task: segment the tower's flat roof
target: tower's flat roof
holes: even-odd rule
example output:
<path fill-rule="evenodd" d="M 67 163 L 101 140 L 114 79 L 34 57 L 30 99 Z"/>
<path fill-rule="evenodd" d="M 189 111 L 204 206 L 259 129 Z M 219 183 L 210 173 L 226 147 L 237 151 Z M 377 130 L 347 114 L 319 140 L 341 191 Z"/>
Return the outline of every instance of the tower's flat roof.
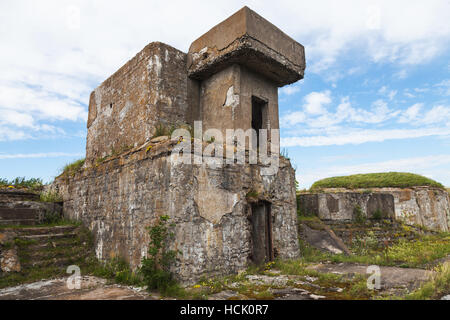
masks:
<path fill-rule="evenodd" d="M 305 63 L 304 47 L 271 23 L 246 6 L 228 18 L 214 27 L 191 44 L 188 55 L 188 71 L 191 78 L 203 79 L 233 63 L 238 63 L 246 66 L 264 75 L 273 80 L 280 86 L 291 83 L 303 78 Z"/>

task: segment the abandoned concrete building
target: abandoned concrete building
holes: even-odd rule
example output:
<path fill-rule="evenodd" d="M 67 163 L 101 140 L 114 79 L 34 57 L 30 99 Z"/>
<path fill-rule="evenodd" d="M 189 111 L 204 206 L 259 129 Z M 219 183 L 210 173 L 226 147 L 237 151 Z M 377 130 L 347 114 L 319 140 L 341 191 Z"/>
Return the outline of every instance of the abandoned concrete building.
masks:
<path fill-rule="evenodd" d="M 162 215 L 168 215 L 174 224 L 175 238 L 167 245 L 170 250 L 180 251 L 171 270 L 181 282 L 192 282 L 203 276 L 214 276 L 242 271 L 251 263 L 260 263 L 276 258 L 296 258 L 299 254 L 297 231 L 295 173 L 288 159 L 280 156 L 277 174 L 265 175 L 262 171 L 264 164 L 223 164 L 215 169 L 204 164 L 187 164 L 175 161 L 171 154 L 179 140 L 157 135 L 159 126 L 193 125 L 195 121 L 202 121 L 203 129 L 278 129 L 278 88 L 303 78 L 305 63 L 304 47 L 266 20 L 248 8 L 244 7 L 193 42 L 187 54 L 161 42 L 152 42 L 92 92 L 89 103 L 88 130 L 85 163 L 83 169 L 72 176 L 59 176 L 55 182 L 64 199 L 64 216 L 81 221 L 94 232 L 97 258 L 106 260 L 119 255 L 126 259 L 136 268 L 147 251 L 149 237 L 146 228 L 151 225 Z"/>
<path fill-rule="evenodd" d="M 303 193 L 299 195 L 298 203 L 300 211 L 307 215 L 317 215 L 321 220 L 330 221 L 350 221 L 354 220 L 356 215 L 355 208 L 360 208 L 362 214 L 369 219 L 374 217 L 377 213 L 381 218 L 388 218 L 398 220 L 410 225 L 417 225 L 425 227 L 432 230 L 447 232 L 450 230 L 450 201 L 449 194 L 444 190 L 440 188 L 425 186 L 418 186 L 407 188 L 387 188 L 355 189 L 331 188 L 323 190 L 320 192 Z"/>

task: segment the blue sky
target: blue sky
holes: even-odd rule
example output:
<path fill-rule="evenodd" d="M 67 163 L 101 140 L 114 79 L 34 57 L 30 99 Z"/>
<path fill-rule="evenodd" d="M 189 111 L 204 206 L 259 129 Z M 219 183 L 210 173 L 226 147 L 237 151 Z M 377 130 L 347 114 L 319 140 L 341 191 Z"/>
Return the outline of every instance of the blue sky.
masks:
<path fill-rule="evenodd" d="M 151 41 L 162 41 L 186 52 L 190 42 L 246 4 L 305 46 L 307 65 L 303 81 L 279 89 L 281 140 L 297 170 L 296 174 L 302 188 L 310 186 L 315 180 L 330 176 L 368 172 L 405 171 L 423 174 L 450 186 L 450 1 L 276 1 L 230 1 L 224 2 L 202 1 L 120 1 L 1 1 L 0 9 L 0 177 L 12 179 L 17 176 L 40 177 L 47 181 L 52 180 L 66 163 L 85 156 L 86 123 L 89 95 L 92 90 Z"/>

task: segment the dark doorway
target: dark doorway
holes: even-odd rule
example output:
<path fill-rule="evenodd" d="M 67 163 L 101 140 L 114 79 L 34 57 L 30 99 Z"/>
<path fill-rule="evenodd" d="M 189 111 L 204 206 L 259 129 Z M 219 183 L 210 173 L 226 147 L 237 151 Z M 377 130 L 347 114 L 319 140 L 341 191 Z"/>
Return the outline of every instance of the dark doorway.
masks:
<path fill-rule="evenodd" d="M 272 230 L 271 212 L 270 211 L 271 207 L 269 202 L 259 202 L 252 205 L 252 234 L 253 248 L 252 259 L 255 264 L 261 264 L 273 260 L 274 256 L 273 255 Z"/>
<path fill-rule="evenodd" d="M 260 143 L 259 130 L 265 128 L 264 124 L 267 119 L 267 102 L 257 97 L 253 96 L 252 97 L 252 118 L 251 123 L 252 127 L 256 132 L 257 136 L 257 140 L 256 147 L 259 147 Z"/>

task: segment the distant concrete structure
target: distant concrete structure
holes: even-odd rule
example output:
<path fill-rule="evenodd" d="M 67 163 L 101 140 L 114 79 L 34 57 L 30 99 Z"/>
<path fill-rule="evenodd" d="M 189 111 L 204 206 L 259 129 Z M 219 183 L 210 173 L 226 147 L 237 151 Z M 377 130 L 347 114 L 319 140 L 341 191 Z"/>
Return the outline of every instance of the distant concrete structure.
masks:
<path fill-rule="evenodd" d="M 173 269 L 178 279 L 185 282 L 192 282 L 202 276 L 222 275 L 243 270 L 251 263 L 260 263 L 277 258 L 294 258 L 299 256 L 295 192 L 295 174 L 288 159 L 280 157 L 277 174 L 265 174 L 263 170 L 266 166 L 262 163 L 252 164 L 224 163 L 213 169 L 204 163 L 184 164 L 173 157 L 173 150 L 180 141 L 166 137 L 156 137 L 161 126 L 174 127 L 193 126 L 195 121 L 201 121 L 204 130 L 216 129 L 225 135 L 226 129 L 279 129 L 278 108 L 278 87 L 303 79 L 305 64 L 304 48 L 269 22 L 245 6 L 233 15 L 193 42 L 187 54 L 160 42 L 151 43 L 91 93 L 89 106 L 88 129 L 85 167 L 72 177 L 62 176 L 55 181 L 64 198 L 64 212 L 67 217 L 81 220 L 94 232 L 97 256 L 100 260 L 122 255 L 135 268 L 146 253 L 149 240 L 146 227 L 155 222 L 160 215 L 169 215 L 174 223 L 175 238 L 166 248 L 180 251 Z M 269 141 L 279 143 L 279 136 L 271 136 L 269 130 Z M 202 147 L 207 148 L 209 143 L 200 135 Z M 279 150 L 271 150 L 277 157 Z"/>
<path fill-rule="evenodd" d="M 343 189 L 326 189 L 320 192 L 314 193 L 305 193 L 299 195 L 298 205 L 301 212 L 308 215 L 317 215 L 321 220 L 351 221 L 356 219 L 357 212 L 354 209 L 358 207 L 363 218 L 371 219 L 376 218 L 386 218 L 398 220 L 408 224 L 423 226 L 430 229 L 438 231 L 450 231 L 450 203 L 449 194 L 444 190 L 439 188 L 423 186 L 424 187 L 396 188 L 382 188 L 358 189 L 353 190 Z"/>

